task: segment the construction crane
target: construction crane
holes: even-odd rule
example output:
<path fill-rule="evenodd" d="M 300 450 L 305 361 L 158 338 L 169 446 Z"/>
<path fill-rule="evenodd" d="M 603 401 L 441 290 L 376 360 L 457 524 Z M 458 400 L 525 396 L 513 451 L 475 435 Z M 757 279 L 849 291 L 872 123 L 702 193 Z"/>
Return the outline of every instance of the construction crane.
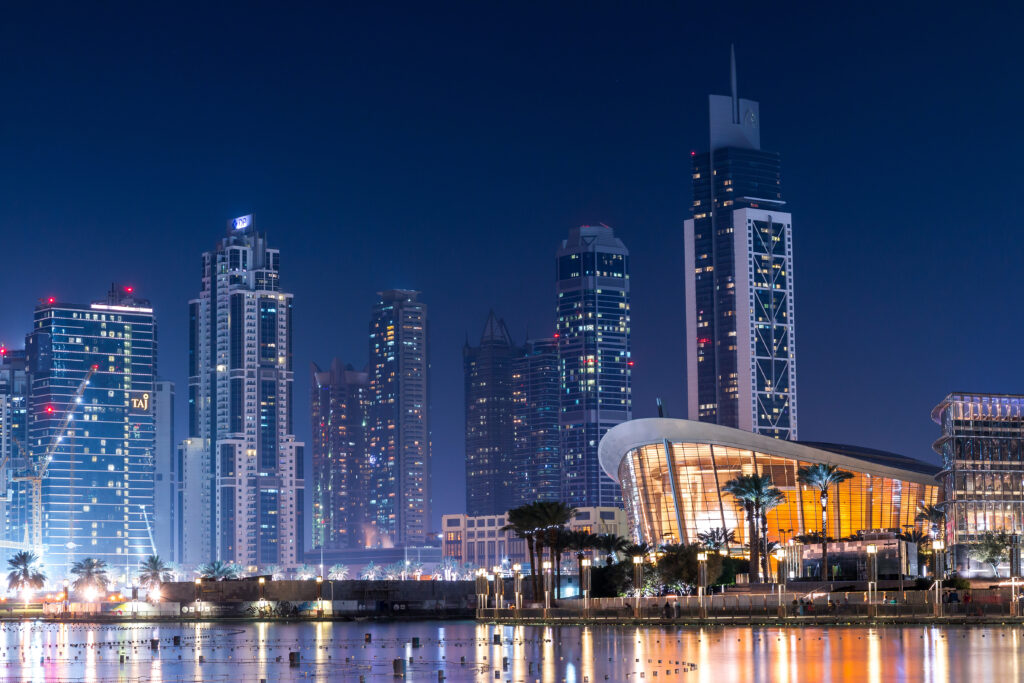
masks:
<path fill-rule="evenodd" d="M 13 481 L 27 481 L 30 485 L 31 511 L 29 545 L 38 552 L 42 552 L 43 544 L 42 522 L 43 518 L 42 507 L 42 482 L 47 473 L 49 465 L 52 460 L 56 450 L 62 443 L 69 424 L 73 418 L 73 413 L 76 405 L 81 403 L 84 392 L 89 383 L 92 376 L 98 369 L 98 365 L 92 365 L 72 397 L 70 404 L 65 412 L 55 433 L 42 458 L 35 462 L 29 459 L 29 470 L 27 474 L 21 476 L 13 477 Z M 45 410 L 49 413 L 54 412 L 51 405 Z"/>
<path fill-rule="evenodd" d="M 139 508 L 141 509 L 143 517 L 146 527 L 153 556 L 154 555 L 158 555 L 153 534 L 151 525 L 146 512 L 146 508 L 144 504 L 139 504 Z"/>

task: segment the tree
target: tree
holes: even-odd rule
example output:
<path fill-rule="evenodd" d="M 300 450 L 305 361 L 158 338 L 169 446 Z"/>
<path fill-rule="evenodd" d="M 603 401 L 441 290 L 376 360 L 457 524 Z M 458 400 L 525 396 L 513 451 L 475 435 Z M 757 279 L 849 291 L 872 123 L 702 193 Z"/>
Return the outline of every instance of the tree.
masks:
<path fill-rule="evenodd" d="M 263 573 L 270 576 L 272 580 L 280 580 L 284 578 L 284 574 L 282 570 L 279 565 L 274 564 L 270 564 L 263 567 Z"/>
<path fill-rule="evenodd" d="M 360 577 L 365 580 L 379 580 L 381 573 L 381 568 L 378 566 L 371 560 L 363 568 L 362 572 L 360 573 Z"/>
<path fill-rule="evenodd" d="M 1009 534 L 1003 531 L 998 532 L 986 531 L 975 542 L 967 544 L 967 551 L 970 558 L 990 565 L 993 569 L 994 577 L 998 578 L 998 564 L 1008 558 L 1008 551 L 1012 542 Z"/>
<path fill-rule="evenodd" d="M 916 544 L 919 570 L 925 565 L 927 557 L 933 554 L 931 543 L 931 539 L 928 534 L 916 529 L 899 534 L 899 539 L 907 542 Z"/>
<path fill-rule="evenodd" d="M 560 557 L 556 558 L 556 551 L 564 550 L 565 545 L 558 549 L 560 531 L 572 520 L 576 512 L 576 508 L 561 502 L 542 501 L 531 504 L 533 518 L 536 525 L 536 533 L 549 550 L 549 559 L 553 567 L 560 568 Z M 556 598 L 559 593 L 559 586 L 556 581 Z"/>
<path fill-rule="evenodd" d="M 140 583 L 144 588 L 151 589 L 155 587 L 159 587 L 162 583 L 172 581 L 174 577 L 171 571 L 171 567 L 164 562 L 158 555 L 151 555 L 144 561 L 140 570 Z"/>
<path fill-rule="evenodd" d="M 606 557 L 606 566 L 611 566 L 617 559 L 617 554 L 629 545 L 629 541 L 621 536 L 609 533 L 597 535 L 595 543 L 595 548 L 599 549 Z"/>
<path fill-rule="evenodd" d="M 317 577 L 318 568 L 308 564 L 301 564 L 296 570 L 296 578 L 299 580 L 310 580 Z"/>
<path fill-rule="evenodd" d="M 219 581 L 232 580 L 239 578 L 241 574 L 241 569 L 237 564 L 216 560 L 215 561 L 202 565 L 198 569 L 202 579 L 206 579 Z"/>
<path fill-rule="evenodd" d="M 554 586 L 555 598 L 560 598 L 560 589 L 561 565 L 562 557 L 565 552 L 570 546 L 570 531 L 564 527 L 559 527 L 555 533 L 551 535 L 548 543 L 550 552 L 554 559 L 554 568 L 555 584 Z"/>
<path fill-rule="evenodd" d="M 915 521 L 928 523 L 929 535 L 933 540 L 939 537 L 939 531 L 945 524 L 945 513 L 943 507 L 936 505 L 931 505 L 920 502 Z"/>
<path fill-rule="evenodd" d="M 759 528 L 762 517 L 762 511 L 761 506 L 776 500 L 778 495 L 782 495 L 780 489 L 774 488 L 771 475 L 754 474 L 744 475 L 728 481 L 723 485 L 722 490 L 736 499 L 743 508 L 747 519 L 750 552 L 749 573 L 751 582 L 757 582 L 761 576 L 760 551 L 760 537 Z"/>
<path fill-rule="evenodd" d="M 47 577 L 38 567 L 39 559 L 36 554 L 28 551 L 20 551 L 8 560 L 8 568 L 11 570 L 8 575 L 8 582 L 9 590 L 20 591 L 28 588 L 36 590 L 43 588 Z"/>
<path fill-rule="evenodd" d="M 652 552 L 653 548 L 645 542 L 642 542 L 638 544 L 632 543 L 627 543 L 621 550 L 629 562 L 632 562 L 632 557 L 639 556 L 647 557 Z"/>
<path fill-rule="evenodd" d="M 568 549 L 575 551 L 578 568 L 578 577 L 582 590 L 583 568 L 583 560 L 587 551 L 596 548 L 597 536 L 589 532 L 580 530 L 571 530 L 566 533 L 566 537 Z"/>
<path fill-rule="evenodd" d="M 535 508 L 531 505 L 524 505 L 509 510 L 507 515 L 508 523 L 500 530 L 504 532 L 511 531 L 524 540 L 526 544 L 531 571 L 531 580 L 533 584 L 533 596 L 539 595 L 540 588 L 539 583 L 539 575 L 537 561 L 537 543 L 538 527 Z"/>
<path fill-rule="evenodd" d="M 760 492 L 755 504 L 760 513 L 760 536 L 762 545 L 760 549 L 762 566 L 762 574 L 766 579 L 770 576 L 769 565 L 770 550 L 767 529 L 767 512 L 785 503 L 787 498 L 779 488 L 770 487 Z"/>
<path fill-rule="evenodd" d="M 332 565 L 329 569 L 327 578 L 331 580 L 344 580 L 348 579 L 350 572 L 349 566 L 340 563 Z"/>
<path fill-rule="evenodd" d="M 707 551 L 717 552 L 727 550 L 730 545 L 736 543 L 735 532 L 733 530 L 722 527 L 714 527 L 705 532 L 701 532 L 697 534 L 698 540 Z"/>
<path fill-rule="evenodd" d="M 829 581 L 829 568 L 827 551 L 828 535 L 828 514 L 827 509 L 829 492 L 832 487 L 852 478 L 852 473 L 841 470 L 836 466 L 825 464 L 816 464 L 799 468 L 797 476 L 799 482 L 812 488 L 818 489 L 821 506 L 822 532 L 822 580 Z"/>
<path fill-rule="evenodd" d="M 69 572 L 77 578 L 71 583 L 75 591 L 82 591 L 90 588 L 100 591 L 106 591 L 109 580 L 106 561 L 93 558 L 86 558 L 73 564 Z"/>

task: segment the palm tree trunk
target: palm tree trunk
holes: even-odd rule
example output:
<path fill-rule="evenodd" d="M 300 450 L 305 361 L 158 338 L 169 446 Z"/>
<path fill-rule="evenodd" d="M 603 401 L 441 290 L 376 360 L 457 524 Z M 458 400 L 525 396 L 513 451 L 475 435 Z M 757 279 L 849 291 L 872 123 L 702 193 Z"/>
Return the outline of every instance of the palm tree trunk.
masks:
<path fill-rule="evenodd" d="M 747 504 L 746 509 L 748 520 L 748 533 L 750 537 L 748 541 L 750 556 L 749 568 L 748 570 L 750 575 L 749 580 L 752 584 L 758 582 L 759 566 L 758 558 L 759 552 L 757 525 L 756 515 L 752 504 Z"/>
<path fill-rule="evenodd" d="M 577 557 L 578 571 L 578 588 L 579 596 L 582 597 L 582 579 L 583 577 L 582 566 L 584 551 L 578 551 L 576 557 Z"/>
<path fill-rule="evenodd" d="M 827 550 L 827 508 L 828 496 L 827 491 L 823 489 L 820 496 L 822 520 L 822 580 L 828 581 L 829 568 Z"/>
<path fill-rule="evenodd" d="M 767 523 L 767 518 L 766 514 L 763 510 L 760 516 L 761 530 L 761 557 L 762 569 L 764 580 L 769 581 L 770 579 L 769 567 L 768 548 Z"/>
<path fill-rule="evenodd" d="M 528 535 L 530 536 L 525 537 L 531 569 L 531 582 L 535 590 L 535 585 L 536 581 L 536 570 L 535 551 L 533 534 Z M 534 599 L 536 599 L 536 594 L 534 591 Z"/>

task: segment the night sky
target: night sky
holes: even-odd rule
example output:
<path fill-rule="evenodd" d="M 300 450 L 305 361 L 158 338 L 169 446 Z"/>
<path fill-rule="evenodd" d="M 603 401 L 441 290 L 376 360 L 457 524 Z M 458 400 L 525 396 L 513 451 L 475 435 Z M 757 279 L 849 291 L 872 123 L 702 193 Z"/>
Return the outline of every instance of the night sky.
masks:
<path fill-rule="evenodd" d="M 788 13 L 763 3 L 731 13 L 675 3 L 379 3 L 374 9 L 284 4 L 217 6 L 110 2 L 7 5 L 0 27 L 0 227 L 3 239 L 1 342 L 20 348 L 39 297 L 84 303 L 103 296 L 112 280 L 132 285 L 155 305 L 160 326 L 159 372 L 178 384 L 176 439 L 185 437 L 187 302 L 200 288 L 200 253 L 214 247 L 230 217 L 250 213 L 282 253 L 282 286 L 295 294 L 296 432 L 308 442 L 309 363 L 338 357 L 360 368 L 367 362 L 368 320 L 376 290 L 417 288 L 430 306 L 435 517 L 464 508 L 462 343 L 478 337 L 490 307 L 506 320 L 515 340 L 552 334 L 555 248 L 572 225 L 601 222 L 611 225 L 632 252 L 634 416 L 652 416 L 660 395 L 672 416 L 684 417 L 682 222 L 689 214 L 689 153 L 707 145 L 707 94 L 727 94 L 729 43 L 736 42 L 740 96 L 761 101 L 762 145 L 783 155 L 783 196 L 794 219 L 799 425 L 801 439 L 854 443 L 933 460 L 930 409 L 949 391 L 1024 392 L 1021 352 L 1022 172 L 1020 10 L 894 10 L 847 4 Z"/>

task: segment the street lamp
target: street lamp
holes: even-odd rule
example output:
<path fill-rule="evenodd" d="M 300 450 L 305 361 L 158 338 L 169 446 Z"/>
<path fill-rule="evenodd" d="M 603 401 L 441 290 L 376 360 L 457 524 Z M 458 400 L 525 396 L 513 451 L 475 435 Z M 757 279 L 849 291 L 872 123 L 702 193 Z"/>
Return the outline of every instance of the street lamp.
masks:
<path fill-rule="evenodd" d="M 514 574 L 513 573 L 514 582 L 515 606 L 516 610 L 521 609 L 522 596 L 521 591 L 522 585 L 522 576 L 521 572 L 522 568 L 521 564 L 517 563 L 512 566 Z"/>
<path fill-rule="evenodd" d="M 698 602 L 700 618 L 706 618 L 704 603 L 704 597 L 707 581 L 707 562 L 708 556 L 706 551 L 701 551 L 697 553 L 698 567 Z"/>
<path fill-rule="evenodd" d="M 582 592 L 584 601 L 584 615 L 586 616 L 589 611 L 589 598 L 591 590 L 591 568 L 592 562 L 590 558 L 584 558 L 581 562 L 582 573 L 580 577 L 580 588 Z"/>
<path fill-rule="evenodd" d="M 637 555 L 632 557 L 634 570 L 635 603 L 634 616 L 639 618 L 640 612 L 640 597 L 642 592 L 643 570 L 643 556 Z"/>
<path fill-rule="evenodd" d="M 544 573 L 545 605 L 545 610 L 550 609 L 551 605 L 551 595 L 553 578 L 552 575 L 552 563 L 549 561 L 544 561 L 542 565 Z"/>
<path fill-rule="evenodd" d="M 504 605 L 503 604 L 504 584 L 500 566 L 492 566 L 492 572 L 494 576 L 494 584 L 495 606 L 496 609 L 503 609 Z"/>
<path fill-rule="evenodd" d="M 63 611 L 66 615 L 69 611 L 69 589 L 70 585 L 69 581 L 65 579 L 63 582 Z"/>
<path fill-rule="evenodd" d="M 317 600 L 317 616 L 322 618 L 324 613 L 322 597 L 322 591 L 323 577 L 319 575 L 316 578 Z"/>
<path fill-rule="evenodd" d="M 868 592 L 868 603 L 873 605 L 877 597 L 877 578 L 878 574 L 877 565 L 877 546 L 874 544 L 868 544 L 866 548 L 867 558 Z"/>
<path fill-rule="evenodd" d="M 478 611 L 478 616 L 482 616 L 482 612 L 479 611 L 487 608 L 488 583 L 486 574 L 486 570 L 481 568 L 476 570 L 476 587 Z"/>
<path fill-rule="evenodd" d="M 936 595 L 935 598 L 935 611 L 938 616 L 941 616 L 942 608 L 942 582 L 945 574 L 944 559 L 945 561 L 944 553 L 945 545 L 943 541 L 937 539 L 932 541 L 932 546 L 934 558 L 935 582 Z"/>
<path fill-rule="evenodd" d="M 201 608 L 201 591 L 202 579 L 197 577 L 194 581 L 194 594 L 195 598 L 196 610 L 196 618 L 198 619 Z"/>

